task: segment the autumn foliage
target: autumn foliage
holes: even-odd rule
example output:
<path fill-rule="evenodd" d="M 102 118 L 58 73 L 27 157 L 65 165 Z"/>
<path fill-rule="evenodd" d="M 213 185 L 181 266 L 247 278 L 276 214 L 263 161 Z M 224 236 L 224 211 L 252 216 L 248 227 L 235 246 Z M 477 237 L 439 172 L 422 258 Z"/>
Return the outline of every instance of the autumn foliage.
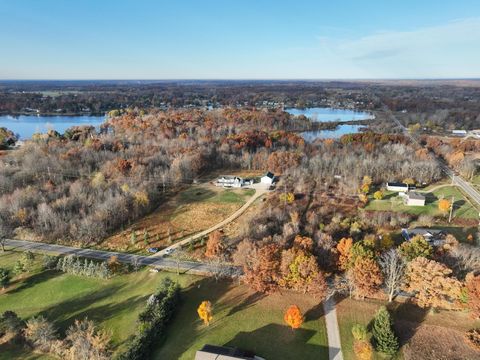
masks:
<path fill-rule="evenodd" d="M 338 265 L 341 270 L 347 270 L 350 265 L 351 253 L 351 251 L 353 243 L 353 239 L 351 238 L 342 238 L 337 245 L 337 250 L 339 254 L 338 261 Z"/>
<path fill-rule="evenodd" d="M 222 250 L 224 249 L 224 245 L 222 241 L 222 235 L 220 231 L 215 231 L 211 233 L 210 233 L 206 246 L 205 256 L 208 258 L 212 258 L 217 256 L 221 254 Z"/>
<path fill-rule="evenodd" d="M 474 318 L 480 318 L 480 274 L 475 275 L 474 273 L 469 273 L 466 277 L 466 286 L 468 297 L 468 305 Z"/>
<path fill-rule="evenodd" d="M 452 271 L 446 266 L 433 260 L 429 260 L 423 257 L 418 257 L 407 265 L 406 280 L 406 291 L 415 292 L 415 302 L 421 307 L 436 307 L 449 309 L 450 308 L 458 308 L 458 299 L 461 297 L 462 285 L 457 279 L 451 277 Z"/>
<path fill-rule="evenodd" d="M 197 309 L 197 312 L 200 318 L 204 323 L 204 324 L 208 326 L 212 320 L 213 319 L 212 310 L 212 306 L 210 301 L 203 301 L 199 306 Z"/>
<path fill-rule="evenodd" d="M 355 262 L 353 269 L 354 295 L 358 298 L 362 299 L 373 296 L 379 289 L 383 282 L 383 277 L 380 269 L 378 265 L 375 260 L 367 258 L 358 258 Z"/>
<path fill-rule="evenodd" d="M 451 204 L 451 202 L 449 200 L 445 199 L 440 199 L 438 203 L 438 207 L 441 212 L 445 213 L 449 211 Z"/>
<path fill-rule="evenodd" d="M 284 321 L 293 329 L 295 329 L 300 328 L 304 320 L 304 318 L 298 306 L 296 305 L 291 305 L 286 311 L 284 315 Z"/>

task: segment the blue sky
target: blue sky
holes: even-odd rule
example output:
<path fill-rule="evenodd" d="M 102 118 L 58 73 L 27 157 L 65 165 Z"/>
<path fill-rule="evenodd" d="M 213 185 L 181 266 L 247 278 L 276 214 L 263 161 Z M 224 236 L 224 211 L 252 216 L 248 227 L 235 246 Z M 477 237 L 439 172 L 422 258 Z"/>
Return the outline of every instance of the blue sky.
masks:
<path fill-rule="evenodd" d="M 480 0 L 389 0 L 286 1 L 280 0 L 171 0 L 0 0 L 0 79 L 314 79 L 337 78 L 480 78 Z"/>

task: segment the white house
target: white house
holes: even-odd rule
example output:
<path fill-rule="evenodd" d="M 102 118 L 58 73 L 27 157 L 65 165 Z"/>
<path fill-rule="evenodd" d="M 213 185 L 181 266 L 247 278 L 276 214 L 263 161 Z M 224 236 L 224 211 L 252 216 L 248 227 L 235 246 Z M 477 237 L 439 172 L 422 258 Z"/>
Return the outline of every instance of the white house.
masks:
<path fill-rule="evenodd" d="M 467 131 L 465 130 L 458 130 L 454 129 L 453 131 L 452 129 L 452 135 L 459 136 L 465 136 L 467 135 Z"/>
<path fill-rule="evenodd" d="M 261 178 L 261 183 L 264 184 L 272 185 L 274 181 L 274 174 L 270 172 L 268 172 L 263 176 Z"/>
<path fill-rule="evenodd" d="M 388 191 L 397 192 L 407 192 L 414 187 L 404 183 L 387 182 L 386 184 L 386 188 Z"/>
<path fill-rule="evenodd" d="M 415 192 L 407 192 L 404 199 L 405 203 L 405 205 L 410 206 L 424 206 L 425 204 L 425 196 Z"/>
<path fill-rule="evenodd" d="M 228 175 L 220 175 L 215 184 L 216 186 L 231 187 L 242 187 L 244 184 L 244 179 L 240 177 Z"/>

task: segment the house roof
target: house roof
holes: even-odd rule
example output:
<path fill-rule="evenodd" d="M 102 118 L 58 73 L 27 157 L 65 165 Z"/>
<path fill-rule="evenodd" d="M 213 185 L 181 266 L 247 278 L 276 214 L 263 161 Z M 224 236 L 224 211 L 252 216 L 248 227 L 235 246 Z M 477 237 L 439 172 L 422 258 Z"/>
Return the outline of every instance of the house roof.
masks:
<path fill-rule="evenodd" d="M 207 359 L 211 359 L 210 354 L 214 354 L 216 359 L 221 358 L 223 356 L 229 359 L 236 359 L 249 360 L 254 358 L 253 354 L 236 348 L 223 346 L 218 346 L 206 344 L 202 348 L 201 350 L 196 353 L 195 359 L 198 360 Z"/>
<path fill-rule="evenodd" d="M 408 187 L 408 184 L 399 182 L 387 182 L 387 186 L 393 186 L 404 187 Z"/>
<path fill-rule="evenodd" d="M 418 200 L 425 200 L 425 196 L 422 195 L 418 193 L 414 192 L 409 192 L 408 191 L 407 196 L 409 199 Z"/>

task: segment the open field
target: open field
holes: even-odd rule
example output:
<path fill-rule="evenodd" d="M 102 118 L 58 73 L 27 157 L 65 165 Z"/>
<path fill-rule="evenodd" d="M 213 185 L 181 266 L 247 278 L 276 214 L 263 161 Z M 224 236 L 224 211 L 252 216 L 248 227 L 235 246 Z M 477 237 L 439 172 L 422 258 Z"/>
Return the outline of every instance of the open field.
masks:
<path fill-rule="evenodd" d="M 164 248 L 188 236 L 208 228 L 220 222 L 238 209 L 254 194 L 254 190 L 248 189 L 226 189 L 207 184 L 194 185 L 180 192 L 160 206 L 157 210 L 103 241 L 99 247 L 103 249 L 128 252 L 143 253 L 149 247 Z M 135 231 L 135 245 L 132 244 L 132 235 Z"/>
<path fill-rule="evenodd" d="M 467 330 L 480 325 L 480 321 L 473 321 L 467 313 L 445 311 L 435 312 L 422 309 L 410 304 L 394 303 L 388 306 L 394 318 L 396 331 L 399 336 L 403 351 L 397 355 L 397 359 L 424 359 L 428 358 L 449 359 L 475 359 L 480 355 L 470 348 L 463 340 L 463 332 Z M 369 326 L 376 312 L 386 302 L 378 301 L 358 301 L 344 298 L 337 306 L 337 314 L 340 330 L 344 360 L 354 360 L 353 345 L 353 337 L 351 333 L 352 326 L 357 323 Z M 376 353 L 375 359 L 385 359 L 384 355 Z M 442 341 L 438 341 L 441 336 Z"/>
<path fill-rule="evenodd" d="M 154 292 L 161 279 L 168 276 L 179 281 L 182 286 L 186 286 L 198 278 L 187 275 L 176 276 L 170 273 L 151 273 L 146 270 L 135 273 L 116 276 L 110 280 L 106 280 L 69 275 L 54 271 L 40 271 L 41 256 L 37 255 L 34 270 L 13 278 L 12 283 L 4 293 L 0 294 L 0 313 L 9 310 L 15 311 L 24 319 L 40 314 L 52 321 L 62 334 L 76 319 L 88 318 L 94 320 L 101 326 L 111 331 L 115 349 L 118 349 L 127 337 L 132 334 L 138 313 L 142 310 L 149 295 Z M 5 267 L 11 269 L 21 254 L 16 252 L 0 253 L 0 267 Z M 0 345 L 0 354 L 4 354 L 6 350 L 4 345 Z"/>
<path fill-rule="evenodd" d="M 206 344 L 234 346 L 244 349 L 253 351 L 258 355 L 267 359 L 322 359 L 328 357 L 327 339 L 322 307 L 319 303 L 310 297 L 299 294 L 284 293 L 267 296 L 251 292 L 246 286 L 213 281 L 209 279 L 204 279 L 184 291 L 184 300 L 172 325 L 169 329 L 167 337 L 164 344 L 159 344 L 159 348 L 154 355 L 153 359 L 193 359 L 196 351 Z M 306 321 L 301 328 L 293 331 L 284 324 L 283 317 L 283 312 L 290 304 L 297 304 L 306 316 Z M 214 308 L 213 321 L 208 328 L 202 324 L 196 313 L 196 307 L 204 300 L 210 300 Z"/>
<path fill-rule="evenodd" d="M 1 294 L 0 311 L 13 310 L 24 319 L 40 314 L 53 321 L 61 335 L 75 319 L 87 317 L 95 321 L 102 327 L 111 331 L 115 351 L 122 350 L 122 344 L 134 330 L 134 324 L 149 295 L 153 292 L 163 278 L 168 276 L 179 281 L 182 287 L 182 302 L 169 329 L 167 339 L 157 344 L 156 359 L 192 359 L 195 352 L 206 343 L 235 346 L 254 351 L 268 359 L 280 358 L 285 359 L 313 359 L 326 356 L 328 349 L 322 306 L 315 300 L 302 294 L 283 293 L 270 296 L 265 296 L 251 292 L 246 286 L 205 278 L 167 273 L 151 273 L 145 270 L 135 273 L 116 276 L 109 280 L 82 277 L 51 271 L 40 271 L 41 256 L 37 255 L 33 271 L 14 278 L 11 285 Z M 301 329 L 293 331 L 283 323 L 283 312 L 290 304 L 298 304 L 307 319 Z M 0 359 L 22 358 L 31 359 L 48 359 L 48 357 L 31 354 L 17 347 L 0 345 Z M 206 328 L 197 317 L 196 309 L 202 300 L 210 300 L 214 307 L 214 321 Z M 0 253 L 0 267 L 11 269 L 22 254 L 17 252 Z M 277 346 L 271 346 L 274 341 Z"/>
<path fill-rule="evenodd" d="M 408 206 L 404 205 L 402 199 L 398 198 L 397 193 L 391 192 L 386 192 L 383 200 L 376 200 L 371 198 L 369 203 L 366 207 L 365 210 L 395 211 L 408 213 L 414 215 L 424 214 L 434 216 L 443 216 L 442 212 L 438 208 L 438 201 L 443 198 L 450 200 L 454 197 L 454 207 L 453 218 L 466 219 L 478 219 L 478 211 L 464 196 L 456 187 L 448 186 L 441 187 L 431 192 L 423 193 L 426 197 L 426 202 L 425 206 Z"/>

